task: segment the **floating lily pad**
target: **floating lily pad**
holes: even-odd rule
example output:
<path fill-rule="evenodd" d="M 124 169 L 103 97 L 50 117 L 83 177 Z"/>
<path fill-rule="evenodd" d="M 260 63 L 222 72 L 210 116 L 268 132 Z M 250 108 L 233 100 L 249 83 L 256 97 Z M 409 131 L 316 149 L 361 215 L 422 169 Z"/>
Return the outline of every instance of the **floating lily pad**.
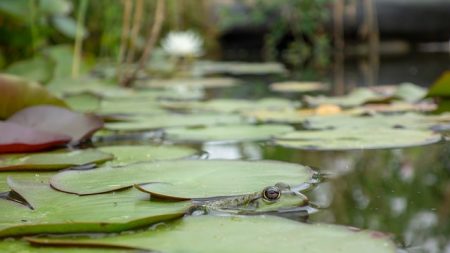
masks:
<path fill-rule="evenodd" d="M 441 140 L 441 136 L 430 131 L 421 130 L 405 129 L 375 128 L 364 128 L 346 129 L 342 129 L 319 131 L 297 131 L 275 137 L 275 143 L 278 145 L 300 149 L 309 150 L 344 150 L 367 149 L 398 148 L 417 146 L 425 145 L 435 143 Z"/>
<path fill-rule="evenodd" d="M 212 77 L 208 78 L 186 79 L 180 79 L 158 80 L 153 79 L 140 85 L 147 87 L 156 88 L 164 88 L 178 86 L 194 87 L 207 88 L 220 88 L 231 87 L 239 83 L 239 80 L 234 78 Z"/>
<path fill-rule="evenodd" d="M 338 97 L 315 96 L 317 97 L 309 96 L 305 97 L 305 101 L 311 106 L 318 106 L 324 104 L 332 104 L 344 107 L 353 107 L 361 105 L 371 101 L 377 101 L 383 98 L 378 94 L 369 89 L 365 88 L 358 88 L 347 95 Z"/>
<path fill-rule="evenodd" d="M 237 75 L 263 75 L 278 74 L 282 74 L 286 72 L 286 68 L 282 64 L 275 62 L 254 63 L 246 62 L 220 62 L 202 61 L 198 61 L 194 66 L 194 72 L 199 74 L 206 75 L 224 74 Z"/>
<path fill-rule="evenodd" d="M 137 99 L 133 100 L 128 99 L 124 100 L 103 100 L 100 105 L 96 112 L 100 114 L 142 114 L 155 115 L 159 115 L 167 113 L 164 109 L 160 108 L 158 103 L 153 100 L 147 100 Z"/>
<path fill-rule="evenodd" d="M 276 135 L 288 132 L 293 131 L 293 127 L 286 125 L 231 125 L 227 126 L 213 126 L 201 128 L 172 128 L 165 131 L 167 139 L 174 141 L 191 142 L 223 141 L 254 141 L 267 140 Z"/>
<path fill-rule="evenodd" d="M 125 145 L 119 146 L 111 146 L 99 147 L 98 149 L 104 152 L 114 154 L 114 161 L 111 161 L 110 164 L 121 165 L 145 161 L 164 160 L 182 158 L 194 155 L 197 151 L 191 148 L 178 146 L 159 146 L 141 145 L 137 146 Z"/>
<path fill-rule="evenodd" d="M 132 250 L 133 249 L 101 248 L 72 248 L 66 247 L 62 250 L 61 247 L 38 247 L 30 245 L 30 243 L 18 239 L 14 240 L 10 238 L 0 241 L 0 252 L 9 253 L 62 253 L 60 252 L 69 253 L 143 253 L 142 251 Z"/>
<path fill-rule="evenodd" d="M 203 102 L 167 102 L 162 104 L 162 106 L 171 109 L 181 110 L 204 111 L 217 112 L 228 113 L 259 109 L 275 109 L 277 110 L 289 108 L 293 108 L 297 105 L 295 103 L 287 99 L 279 98 L 264 98 L 266 99 L 256 100 L 256 101 L 240 99 L 216 99 Z"/>
<path fill-rule="evenodd" d="M 177 160 L 175 161 L 166 161 L 128 165 L 123 167 L 102 167 L 94 170 L 78 171 L 64 171 L 54 176 L 51 181 L 52 187 L 65 192 L 75 193 L 81 195 L 102 193 L 129 187 L 136 184 L 153 183 L 142 186 L 142 188 L 161 197 L 180 199 L 203 198 L 222 196 L 232 196 L 252 193 L 261 191 L 266 186 L 274 185 L 280 181 L 290 185 L 298 185 L 310 180 L 313 172 L 307 167 L 301 165 L 274 161 L 241 161 L 219 160 Z"/>
<path fill-rule="evenodd" d="M 63 108 L 52 106 L 35 106 L 26 108 L 16 113 L 9 118 L 8 121 L 25 126 L 32 127 L 33 129 L 71 136 L 72 138 L 71 143 L 77 143 L 90 137 L 94 132 L 103 127 L 103 121 L 95 115 L 83 114 L 71 111 Z"/>
<path fill-rule="evenodd" d="M 294 93 L 304 93 L 309 92 L 326 90 L 328 87 L 324 84 L 320 82 L 309 82 L 289 81 L 285 81 L 287 82 L 282 82 L 272 83 L 269 88 L 273 91 L 279 92 Z"/>
<path fill-rule="evenodd" d="M 407 102 L 417 102 L 424 98 L 427 94 L 427 90 L 426 89 L 411 83 L 401 83 L 397 88 L 393 96 Z"/>
<path fill-rule="evenodd" d="M 97 96 L 93 94 L 87 93 L 82 93 L 78 94 L 71 95 L 64 97 L 65 102 L 74 110 L 82 112 L 92 112 L 98 109 L 100 106 L 101 99 Z"/>
<path fill-rule="evenodd" d="M 158 129 L 171 127 L 192 126 L 205 126 L 233 124 L 237 124 L 242 122 L 242 119 L 237 115 L 211 115 L 213 114 L 205 115 L 182 115 L 173 114 L 169 115 L 160 115 L 143 117 L 137 118 L 133 121 L 125 122 L 107 123 L 105 126 L 106 129 L 118 131 L 138 131 Z"/>
<path fill-rule="evenodd" d="M 64 145 L 70 142 L 71 137 L 66 135 L 48 132 L 39 130 L 14 123 L 8 122 L 0 122 L 0 153 L 7 153 L 28 152 L 39 151 L 59 146 Z"/>
<path fill-rule="evenodd" d="M 320 224 L 312 225 L 272 216 L 234 217 L 197 216 L 199 217 L 189 217 L 170 223 L 166 226 L 160 226 L 150 230 L 133 234 L 127 234 L 109 237 L 93 238 L 27 238 L 30 242 L 48 245 L 98 247 L 109 246 L 113 247 L 152 250 L 170 253 L 180 252 L 191 253 L 209 253 L 213 252 L 222 253 L 235 252 L 258 253 L 268 252 L 299 253 L 334 253 L 338 252 L 353 253 L 396 253 L 395 244 L 385 235 L 379 232 L 367 231 L 356 231 L 347 227 L 334 225 Z"/>
<path fill-rule="evenodd" d="M 0 119 L 4 119 L 22 109 L 30 106 L 43 104 L 54 105 L 62 107 L 67 107 L 67 105 L 60 99 L 54 96 L 43 87 L 36 82 L 28 81 L 12 75 L 0 74 Z"/>
<path fill-rule="evenodd" d="M 182 216 L 190 206 L 190 202 L 165 202 L 149 201 L 148 196 L 133 189 L 109 194 L 82 197 L 55 191 L 49 185 L 23 181 L 17 181 L 9 178 L 8 183 L 12 190 L 20 195 L 30 206 L 33 210 L 26 206 L 9 200 L 0 199 L 0 237 L 41 233 L 111 232 L 117 232 Z"/>
<path fill-rule="evenodd" d="M 54 171 L 1 171 L 0 174 L 0 192 L 9 192 L 10 188 L 7 182 L 7 177 L 12 177 L 17 180 L 46 184 L 49 184 L 50 180 L 51 177 L 57 173 Z"/>
<path fill-rule="evenodd" d="M 94 163 L 98 164 L 113 159 L 113 155 L 93 149 L 84 149 L 86 150 L 60 151 L 43 153 L 25 154 L 20 154 L 0 155 L 0 171 L 11 170 L 56 170 L 75 166 L 79 166 Z"/>
<path fill-rule="evenodd" d="M 9 66 L 5 71 L 8 73 L 16 75 L 26 79 L 36 81 L 42 83 L 44 83 L 50 80 L 52 76 L 53 67 L 54 67 L 50 60 L 42 56 L 36 56 L 26 60 L 15 62 Z"/>

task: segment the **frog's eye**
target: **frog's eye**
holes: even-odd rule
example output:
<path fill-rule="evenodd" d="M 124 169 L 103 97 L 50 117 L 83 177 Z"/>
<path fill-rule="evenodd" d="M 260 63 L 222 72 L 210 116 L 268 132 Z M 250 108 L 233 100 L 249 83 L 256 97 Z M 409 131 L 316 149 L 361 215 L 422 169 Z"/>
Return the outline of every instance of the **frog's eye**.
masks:
<path fill-rule="evenodd" d="M 281 191 L 278 187 L 274 186 L 271 186 L 267 187 L 263 190 L 262 195 L 263 199 L 269 201 L 275 201 L 279 199 L 281 195 Z"/>

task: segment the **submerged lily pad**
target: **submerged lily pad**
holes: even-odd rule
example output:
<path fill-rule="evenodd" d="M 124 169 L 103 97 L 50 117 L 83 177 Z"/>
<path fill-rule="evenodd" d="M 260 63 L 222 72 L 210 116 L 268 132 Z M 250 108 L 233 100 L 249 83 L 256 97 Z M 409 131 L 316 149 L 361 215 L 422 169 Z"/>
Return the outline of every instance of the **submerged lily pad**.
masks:
<path fill-rule="evenodd" d="M 118 146 L 111 146 L 99 147 L 98 149 L 104 152 L 114 154 L 114 161 L 111 161 L 110 164 L 121 165 L 145 161 L 164 160 L 181 158 L 188 157 L 194 155 L 197 151 L 191 148 L 178 146 L 159 146 L 141 145 L 137 146 L 127 145 L 122 145 Z"/>
<path fill-rule="evenodd" d="M 201 128 L 172 128 L 165 131 L 167 139 L 174 141 L 189 142 L 225 141 L 254 141 L 267 140 L 276 135 L 293 131 L 293 127 L 286 125 L 230 125 L 228 126 L 213 126 Z"/>
<path fill-rule="evenodd" d="M 311 169 L 302 165 L 271 161 L 241 161 L 219 160 L 176 160 L 136 164 L 120 167 L 102 167 L 94 170 L 78 171 L 65 171 L 56 175 L 51 179 L 51 183 L 54 188 L 65 192 L 75 193 L 81 195 L 102 193 L 129 187 L 136 184 L 153 183 L 142 186 L 145 190 L 161 197 L 178 199 L 207 198 L 221 196 L 230 196 L 248 194 L 261 191 L 265 187 L 281 182 L 291 185 L 298 185 L 310 180 L 313 173 Z"/>
<path fill-rule="evenodd" d="M 148 196 L 133 189 L 102 195 L 82 197 L 55 191 L 49 185 L 23 181 L 17 181 L 9 178 L 8 183 L 12 190 L 17 193 L 29 204 L 32 209 L 24 205 L 8 200 L 0 199 L 0 237 L 29 234 L 46 233 L 105 232 L 117 232 L 182 216 L 190 206 L 190 202 L 165 202 L 149 201 Z"/>
<path fill-rule="evenodd" d="M 316 131 L 297 131 L 276 137 L 274 142 L 278 145 L 307 150 L 343 150 L 366 149 L 399 148 L 425 145 L 435 143 L 441 140 L 441 136 L 430 131 L 421 130 L 405 129 L 377 128 L 363 128 L 347 129 L 343 129 Z"/>
<path fill-rule="evenodd" d="M 189 217 L 146 231 L 109 237 L 97 238 L 27 238 L 30 242 L 47 245 L 97 247 L 111 247 L 140 249 L 171 253 L 179 252 L 192 253 L 209 253 L 213 252 L 222 253 L 236 252 L 257 253 L 275 252 L 292 253 L 334 253 L 338 252 L 353 253 L 396 253 L 395 244 L 385 235 L 378 232 L 366 231 L 354 231 L 347 227 L 334 225 L 320 224 L 311 225 L 273 216 L 233 217 L 197 216 L 199 217 Z"/>
<path fill-rule="evenodd" d="M 94 163 L 101 163 L 113 159 L 113 155 L 93 149 L 84 149 L 86 150 L 60 151 L 43 153 L 25 154 L 18 154 L 0 155 L 0 171 L 11 170 L 56 170 L 75 166 L 79 166 Z"/>
<path fill-rule="evenodd" d="M 187 115 L 172 114 L 168 115 L 159 115 L 136 118 L 133 121 L 125 122 L 107 123 L 105 126 L 106 129 L 118 131 L 136 131 L 151 130 L 171 127 L 194 126 L 204 126 L 234 124 L 240 123 L 243 120 L 237 115 L 214 115 L 210 114 L 196 115 Z"/>
<path fill-rule="evenodd" d="M 0 153 L 7 153 L 28 152 L 39 151 L 63 145 L 67 144 L 71 141 L 71 137 L 66 135 L 48 132 L 39 130 L 14 123 L 8 122 L 0 122 Z"/>
<path fill-rule="evenodd" d="M 71 111 L 66 109 L 53 106 L 44 106 L 35 106 L 24 109 L 16 113 L 9 118 L 8 121 L 25 126 L 32 127 L 33 129 L 71 136 L 72 138 L 71 143 L 77 143 L 90 137 L 94 132 L 103 127 L 103 120 L 94 115 L 83 114 Z"/>
<path fill-rule="evenodd" d="M 62 107 L 67 107 L 64 101 L 54 96 L 43 87 L 37 83 L 25 80 L 16 76 L 4 74 L 0 74 L 0 119 L 4 119 L 24 108 L 35 105 L 43 104 L 54 105 Z"/>
<path fill-rule="evenodd" d="M 309 82 L 291 81 L 287 81 L 285 82 L 281 82 L 273 83 L 269 86 L 272 91 L 280 92 L 293 93 L 304 93 L 309 92 L 326 90 L 328 86 L 320 82 Z"/>

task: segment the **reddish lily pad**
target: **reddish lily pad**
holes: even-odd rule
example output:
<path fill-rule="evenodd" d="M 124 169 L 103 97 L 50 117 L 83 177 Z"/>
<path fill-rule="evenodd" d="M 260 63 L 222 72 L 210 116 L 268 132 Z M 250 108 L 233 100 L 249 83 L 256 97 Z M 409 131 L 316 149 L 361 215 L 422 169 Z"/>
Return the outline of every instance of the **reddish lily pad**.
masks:
<path fill-rule="evenodd" d="M 34 106 L 22 110 L 16 113 L 9 118 L 8 121 L 39 130 L 52 132 L 57 134 L 68 135 L 72 137 L 71 143 L 77 143 L 90 137 L 94 132 L 103 127 L 103 120 L 95 115 L 85 114 L 74 112 L 66 109 L 53 106 Z"/>
<path fill-rule="evenodd" d="M 62 107 L 67 107 L 64 101 L 54 96 L 44 88 L 36 82 L 26 80 L 13 75 L 0 74 L 0 119 L 9 117 L 9 116 L 22 109 L 30 106 L 42 104 L 54 105 Z"/>
<path fill-rule="evenodd" d="M 39 151 L 66 144 L 70 142 L 71 137 L 66 135 L 57 133 L 53 133 L 24 126 L 15 123 L 9 122 L 0 122 L 0 153 L 7 153 L 28 152 Z"/>

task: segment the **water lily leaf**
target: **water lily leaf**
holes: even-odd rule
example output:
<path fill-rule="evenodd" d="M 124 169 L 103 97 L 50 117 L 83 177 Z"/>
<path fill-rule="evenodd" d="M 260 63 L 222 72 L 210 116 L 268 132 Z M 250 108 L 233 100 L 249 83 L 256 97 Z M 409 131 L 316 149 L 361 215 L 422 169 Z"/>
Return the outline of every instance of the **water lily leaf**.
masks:
<path fill-rule="evenodd" d="M 109 237 L 97 238 L 49 238 L 26 238 L 31 242 L 45 245 L 103 247 L 107 246 L 116 247 L 152 250 L 170 253 L 181 252 L 191 253 L 230 252 L 260 253 L 264 252 L 303 253 L 333 253 L 337 252 L 354 253 L 396 253 L 395 244 L 385 235 L 379 232 L 369 231 L 356 231 L 347 227 L 327 224 L 307 224 L 272 216 L 227 217 L 209 216 L 199 216 L 195 217 L 188 217 L 170 223 L 166 226 L 161 226 L 146 231 Z"/>
<path fill-rule="evenodd" d="M 133 115 L 137 114 L 156 115 L 166 114 L 167 111 L 159 107 L 159 105 L 156 101 L 152 100 L 144 100 L 136 99 L 132 100 L 128 99 L 122 100 L 114 99 L 116 100 L 102 100 L 99 107 L 96 111 L 99 114 L 128 114 Z"/>
<path fill-rule="evenodd" d="M 75 193 L 81 195 L 107 192 L 124 188 L 137 184 L 150 183 L 142 187 L 154 194 L 176 198 L 206 198 L 210 197 L 242 195 L 261 191 L 264 187 L 281 182 L 291 185 L 297 185 L 309 181 L 313 173 L 311 169 L 302 165 L 271 161 L 243 161 L 221 160 L 175 160 L 148 163 L 134 164 L 121 167 L 111 167 L 105 166 L 94 170 L 76 171 L 65 171 L 56 175 L 51 179 L 51 183 L 54 188 L 65 192 Z"/>
<path fill-rule="evenodd" d="M 284 82 L 279 82 L 270 84 L 270 89 L 273 91 L 279 92 L 294 93 L 303 93 L 317 91 L 322 91 L 327 89 L 328 87 L 324 84 L 320 82 L 307 82 L 291 81 L 288 81 Z"/>
<path fill-rule="evenodd" d="M 427 93 L 426 89 L 411 83 L 401 83 L 397 88 L 393 96 L 402 100 L 405 101 L 413 103 L 419 101 L 425 97 Z"/>
<path fill-rule="evenodd" d="M 246 62 L 223 62 L 201 61 L 197 61 L 193 68 L 194 73 L 205 75 L 227 74 L 232 75 L 261 75 L 282 74 L 286 72 L 286 68 L 282 64 L 275 62 L 254 63 Z"/>
<path fill-rule="evenodd" d="M 307 150 L 344 150 L 367 149 L 398 148 L 417 146 L 425 145 L 435 143 L 441 140 L 441 136 L 431 131 L 407 129 L 373 128 L 364 128 L 346 129 L 342 129 L 319 131 L 296 131 L 275 137 L 275 144 L 288 147 Z"/>
<path fill-rule="evenodd" d="M 7 182 L 7 177 L 11 177 L 17 180 L 46 184 L 50 184 L 50 178 L 57 173 L 54 171 L 1 171 L 0 174 L 0 192 L 9 192 L 10 188 Z"/>
<path fill-rule="evenodd" d="M 94 132 L 103 127 L 103 121 L 98 116 L 78 113 L 66 109 L 53 106 L 34 106 L 22 110 L 16 113 L 9 118 L 7 121 L 25 126 L 32 127 L 35 129 L 43 131 L 50 131 L 53 133 L 69 135 L 72 137 L 72 143 L 77 143 L 90 137 Z"/>
<path fill-rule="evenodd" d="M 428 97 L 450 97 L 450 71 L 446 71 L 435 81 L 429 89 L 427 96 Z"/>
<path fill-rule="evenodd" d="M 42 233 L 67 233 L 90 232 L 117 232 L 182 216 L 190 206 L 190 202 L 167 202 L 149 201 L 148 196 L 133 189 L 108 194 L 82 197 L 53 190 L 50 185 L 16 180 L 8 177 L 8 183 L 12 190 L 17 193 L 29 204 L 32 209 L 24 205 L 8 200 L 0 199 L 0 237 Z"/>
<path fill-rule="evenodd" d="M 338 97 L 334 97 L 318 96 L 315 97 L 311 96 L 305 96 L 305 102 L 309 105 L 315 107 L 324 104 L 332 104 L 337 105 L 343 107 L 353 107 L 361 105 L 371 101 L 377 101 L 383 98 L 372 90 L 365 88 L 358 88 L 353 91 L 347 95 Z"/>
<path fill-rule="evenodd" d="M 26 79 L 42 83 L 46 83 L 51 79 L 53 71 L 54 66 L 49 60 L 42 56 L 38 56 L 22 61 L 16 62 L 10 65 L 6 70 L 7 73 L 19 76 Z"/>
<path fill-rule="evenodd" d="M 201 128 L 172 128 L 165 131 L 167 139 L 174 141 L 191 142 L 223 141 L 256 141 L 267 140 L 276 135 L 293 131 L 293 127 L 286 125 L 230 125 L 228 126 L 213 126 Z"/>
<path fill-rule="evenodd" d="M 36 82 L 28 81 L 12 75 L 0 74 L 0 119 L 9 117 L 9 116 L 22 109 L 30 106 L 43 104 L 54 105 L 64 107 L 68 106 L 60 99 L 54 96 Z"/>
<path fill-rule="evenodd" d="M 138 131 L 158 129 L 171 127 L 192 126 L 208 126 L 217 125 L 236 124 L 241 123 L 242 119 L 237 115 L 214 115 L 210 114 L 196 115 L 186 115 L 168 114 L 166 115 L 159 115 L 136 118 L 132 121 L 127 122 L 123 122 L 109 123 L 105 124 L 105 128 L 110 130 L 121 131 Z"/>
<path fill-rule="evenodd" d="M 232 78 L 216 77 L 206 77 L 208 78 L 184 79 L 175 79 L 163 80 L 165 79 L 157 80 L 153 79 L 140 84 L 141 86 L 153 88 L 163 88 L 181 86 L 189 87 L 208 88 L 223 88 L 230 87 L 234 86 L 239 83 L 239 79 Z"/>
<path fill-rule="evenodd" d="M 97 96 L 89 93 L 79 93 L 81 94 L 77 94 L 66 96 L 65 95 L 64 100 L 70 107 L 70 108 L 76 111 L 85 112 L 92 112 L 98 109 L 100 106 L 101 99 Z"/>
<path fill-rule="evenodd" d="M 64 145 L 70 142 L 71 137 L 66 135 L 48 132 L 39 130 L 14 123 L 8 122 L 0 122 L 0 153 L 6 153 L 29 152 L 38 151 L 47 149 L 59 146 Z"/>
<path fill-rule="evenodd" d="M 64 250 L 60 247 L 36 247 L 31 245 L 27 242 L 22 240 L 13 240 L 12 237 L 4 240 L 0 241 L 0 252 L 9 253 L 60 253 L 63 251 L 65 253 L 144 253 L 140 250 L 127 249 L 109 248 L 78 248 L 80 247 L 74 248 L 64 247 Z"/>
<path fill-rule="evenodd" d="M 277 110 L 289 108 L 293 108 L 297 105 L 291 101 L 287 99 L 277 98 L 266 98 L 260 100 L 254 101 L 250 100 L 238 99 L 216 99 L 203 102 L 166 102 L 162 104 L 163 107 L 171 109 L 181 110 L 204 111 L 217 112 L 228 113 L 259 109 L 268 109 Z"/>
<path fill-rule="evenodd" d="M 124 145 L 118 146 L 111 146 L 99 147 L 98 149 L 104 152 L 113 154 L 115 159 L 108 164 L 121 165 L 145 161 L 164 160 L 174 159 L 188 157 L 193 155 L 198 152 L 192 148 L 177 146 L 158 146 L 142 145 L 138 146 Z"/>
<path fill-rule="evenodd" d="M 75 166 L 79 166 L 93 163 L 98 164 L 113 159 L 113 155 L 94 149 L 86 149 L 84 150 L 62 151 L 28 154 L 18 154 L 0 155 L 0 171 L 11 170 L 56 170 Z"/>

